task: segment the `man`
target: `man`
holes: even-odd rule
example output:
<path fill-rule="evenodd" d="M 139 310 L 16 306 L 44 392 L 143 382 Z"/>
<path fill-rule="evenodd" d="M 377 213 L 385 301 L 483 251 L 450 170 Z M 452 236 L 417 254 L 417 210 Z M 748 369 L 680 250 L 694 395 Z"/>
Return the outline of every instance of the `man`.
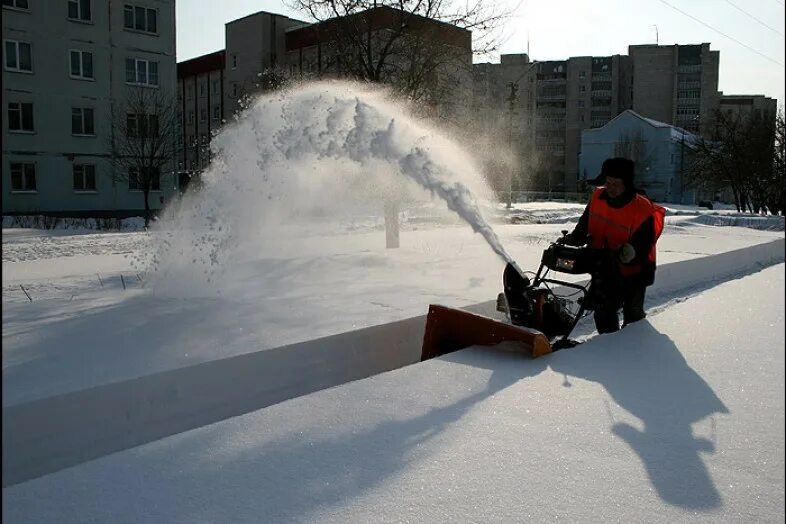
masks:
<path fill-rule="evenodd" d="M 656 205 L 634 187 L 634 161 L 624 158 L 610 158 L 603 163 L 600 175 L 593 182 L 601 187 L 596 188 L 578 223 L 572 232 L 564 237 L 563 243 L 580 246 L 585 244 L 606 254 L 608 261 L 603 270 L 594 276 L 589 298 L 593 303 L 595 324 L 599 333 L 609 333 L 619 330 L 618 310 L 623 309 L 623 326 L 642 319 L 646 316 L 643 305 L 646 287 L 654 283 L 655 261 L 655 244 L 662 231 L 665 212 L 664 208 Z"/>

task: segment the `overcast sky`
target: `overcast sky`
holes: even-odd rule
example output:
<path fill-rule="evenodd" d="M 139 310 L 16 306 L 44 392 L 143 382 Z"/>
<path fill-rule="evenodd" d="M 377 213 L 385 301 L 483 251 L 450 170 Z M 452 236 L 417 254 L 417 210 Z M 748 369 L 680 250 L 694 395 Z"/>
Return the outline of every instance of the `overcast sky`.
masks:
<path fill-rule="evenodd" d="M 576 56 L 604 56 L 627 53 L 628 44 L 656 44 L 656 38 L 661 45 L 711 43 L 711 50 L 720 50 L 720 76 L 719 89 L 726 94 L 763 94 L 784 101 L 784 64 L 786 60 L 784 56 L 784 0 L 521 0 L 514 17 L 509 20 L 504 29 L 505 41 L 501 49 L 502 54 L 528 52 L 533 60 L 558 60 Z M 177 0 L 177 60 L 181 61 L 224 48 L 224 23 L 261 10 L 307 20 L 304 14 L 287 8 L 280 0 Z"/>

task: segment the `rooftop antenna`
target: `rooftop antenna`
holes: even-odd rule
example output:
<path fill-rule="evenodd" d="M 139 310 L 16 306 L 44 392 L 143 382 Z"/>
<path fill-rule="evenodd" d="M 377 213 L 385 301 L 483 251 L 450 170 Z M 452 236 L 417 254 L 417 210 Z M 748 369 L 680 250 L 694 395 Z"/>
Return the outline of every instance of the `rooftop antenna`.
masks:
<path fill-rule="evenodd" d="M 656 45 L 659 45 L 658 30 L 657 25 L 653 25 L 654 29 L 655 27 L 656 41 Z"/>
<path fill-rule="evenodd" d="M 529 38 L 529 34 L 527 34 L 527 56 L 530 57 L 530 51 Z"/>

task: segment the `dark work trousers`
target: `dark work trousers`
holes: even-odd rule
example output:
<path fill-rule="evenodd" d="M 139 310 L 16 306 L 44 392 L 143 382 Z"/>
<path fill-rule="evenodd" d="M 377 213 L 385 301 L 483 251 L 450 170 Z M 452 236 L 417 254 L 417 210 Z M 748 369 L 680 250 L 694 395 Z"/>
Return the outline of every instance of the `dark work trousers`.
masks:
<path fill-rule="evenodd" d="M 597 330 L 601 334 L 614 332 L 620 330 L 618 312 L 621 307 L 623 311 L 623 326 L 644 319 L 646 315 L 643 304 L 645 298 L 646 286 L 637 278 L 622 279 L 621 288 L 610 294 L 601 302 L 595 305 L 594 319 Z"/>

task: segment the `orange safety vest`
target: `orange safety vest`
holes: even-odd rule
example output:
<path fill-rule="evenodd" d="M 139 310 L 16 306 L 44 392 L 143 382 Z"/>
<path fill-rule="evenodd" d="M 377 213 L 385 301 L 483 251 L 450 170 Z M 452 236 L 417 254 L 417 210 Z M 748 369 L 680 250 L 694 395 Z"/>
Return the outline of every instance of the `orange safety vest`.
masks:
<path fill-rule="evenodd" d="M 662 233 L 664 225 L 665 209 L 653 203 L 646 197 L 636 194 L 633 200 L 623 207 L 618 209 L 608 205 L 607 201 L 598 198 L 605 188 L 599 188 L 594 191 L 589 204 L 588 234 L 590 238 L 590 247 L 607 249 L 616 251 L 624 244 L 629 242 L 633 234 L 651 215 L 654 220 L 654 241 L 648 254 L 648 258 L 653 264 L 656 260 L 656 248 L 655 243 Z M 633 264 L 620 264 L 620 269 L 623 277 L 633 276 L 641 272 L 643 266 L 639 263 Z"/>

